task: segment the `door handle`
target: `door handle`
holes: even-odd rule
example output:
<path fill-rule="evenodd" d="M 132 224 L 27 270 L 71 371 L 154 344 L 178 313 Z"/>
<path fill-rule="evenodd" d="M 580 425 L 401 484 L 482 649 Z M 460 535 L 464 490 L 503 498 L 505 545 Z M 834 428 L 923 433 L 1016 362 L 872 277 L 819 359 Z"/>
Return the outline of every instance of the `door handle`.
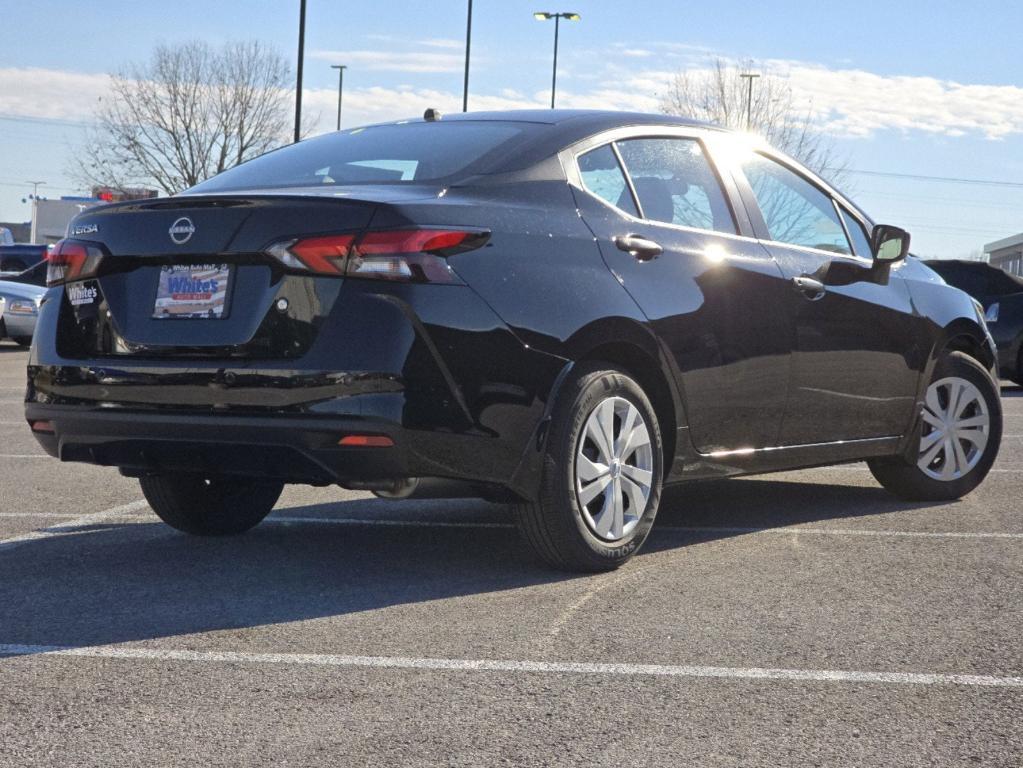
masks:
<path fill-rule="evenodd" d="M 633 234 L 623 236 L 619 236 L 614 239 L 615 244 L 618 249 L 628 253 L 640 261 L 646 261 L 654 259 L 663 253 L 663 248 L 657 243 L 647 238 Z"/>
<path fill-rule="evenodd" d="M 826 290 L 825 285 L 820 281 L 810 277 L 801 276 L 792 278 L 793 287 L 810 301 L 816 301 L 824 297 Z"/>

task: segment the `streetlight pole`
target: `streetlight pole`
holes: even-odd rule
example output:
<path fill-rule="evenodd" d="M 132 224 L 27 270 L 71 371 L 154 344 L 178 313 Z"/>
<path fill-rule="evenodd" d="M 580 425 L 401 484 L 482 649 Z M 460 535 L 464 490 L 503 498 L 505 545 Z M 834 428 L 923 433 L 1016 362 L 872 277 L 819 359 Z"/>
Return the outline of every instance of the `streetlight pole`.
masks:
<path fill-rule="evenodd" d="M 297 67 L 296 104 L 295 110 L 294 139 L 295 143 L 299 142 L 301 133 L 301 120 L 303 77 L 304 48 L 305 30 L 306 8 L 306 0 L 300 0 L 300 14 Z"/>
<path fill-rule="evenodd" d="M 747 80 L 748 87 L 747 108 L 747 131 L 752 130 L 752 106 L 753 84 L 754 79 L 759 78 L 761 74 L 755 73 L 741 73 L 740 78 Z"/>
<path fill-rule="evenodd" d="M 470 57 L 472 19 L 472 12 L 473 0 L 468 0 L 467 9 L 467 21 L 466 34 L 465 57 L 463 93 L 463 112 L 467 112 Z"/>
<path fill-rule="evenodd" d="M 551 98 L 551 109 L 555 109 L 558 49 L 559 41 L 559 32 L 560 20 L 563 19 L 570 21 L 579 21 L 581 18 L 580 14 L 573 12 L 534 12 L 534 18 L 541 21 L 554 19 L 555 23 L 554 47 Z"/>
<path fill-rule="evenodd" d="M 34 199 L 38 198 L 38 188 L 41 186 L 46 185 L 46 181 L 26 181 L 25 183 L 33 186 L 33 190 L 32 197 Z"/>
<path fill-rule="evenodd" d="M 339 73 L 338 102 L 337 111 L 337 123 L 336 127 L 338 131 L 341 129 L 341 119 L 343 90 L 343 73 L 347 66 L 348 65 L 331 65 L 331 69 L 337 69 Z"/>

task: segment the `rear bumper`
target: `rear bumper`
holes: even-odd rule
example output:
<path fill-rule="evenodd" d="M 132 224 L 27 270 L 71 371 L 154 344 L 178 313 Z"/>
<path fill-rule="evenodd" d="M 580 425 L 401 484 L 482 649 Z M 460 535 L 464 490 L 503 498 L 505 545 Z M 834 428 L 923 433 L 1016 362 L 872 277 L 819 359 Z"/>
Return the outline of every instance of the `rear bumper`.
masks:
<path fill-rule="evenodd" d="M 538 486 L 539 431 L 565 360 L 525 347 L 469 289 L 429 290 L 435 286 L 369 286 L 352 282 L 347 300 L 338 302 L 307 354 L 296 360 L 199 359 L 121 355 L 69 358 L 58 351 L 59 289 L 43 304 L 27 371 L 26 419 L 51 421 L 55 433 L 36 435 L 46 451 L 64 461 L 79 461 L 140 471 L 180 470 L 278 477 L 287 482 L 352 484 L 410 477 L 445 478 L 505 487 L 522 497 L 534 497 Z M 390 448 L 341 448 L 337 440 L 348 434 L 385 434 L 395 442 Z"/>
<path fill-rule="evenodd" d="M 415 440 L 409 440 L 401 429 L 385 422 L 353 418 L 294 417 L 257 415 L 204 415 L 102 410 L 28 403 L 25 410 L 28 422 L 47 421 L 53 426 L 53 433 L 33 432 L 46 453 L 63 460 L 119 467 L 138 472 L 173 471 L 211 472 L 276 478 L 284 481 L 320 484 L 396 479 L 439 468 L 428 467 L 416 458 Z M 387 435 L 394 443 L 393 447 L 355 448 L 338 446 L 340 438 L 352 434 Z"/>

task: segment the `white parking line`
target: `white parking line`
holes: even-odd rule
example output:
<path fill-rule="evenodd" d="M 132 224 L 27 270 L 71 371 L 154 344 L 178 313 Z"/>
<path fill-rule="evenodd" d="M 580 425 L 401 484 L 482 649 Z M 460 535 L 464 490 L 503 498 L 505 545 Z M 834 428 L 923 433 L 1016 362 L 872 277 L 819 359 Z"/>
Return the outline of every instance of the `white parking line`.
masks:
<path fill-rule="evenodd" d="M 36 459 L 51 458 L 48 454 L 0 454 L 0 459 Z"/>
<path fill-rule="evenodd" d="M 653 532 L 660 530 L 715 533 L 735 533 L 748 534 L 761 533 L 791 535 L 807 534 L 812 535 L 927 538 L 948 539 L 1023 539 L 1023 533 L 981 532 L 955 532 L 905 531 L 798 527 L 794 526 L 772 527 L 733 527 L 655 526 Z"/>
<path fill-rule="evenodd" d="M 74 517 L 74 513 L 42 512 L 0 512 L 0 518 L 69 518 Z"/>
<path fill-rule="evenodd" d="M 835 466 L 822 467 L 818 469 L 835 470 L 856 471 L 869 472 L 869 467 L 854 465 L 833 465 Z M 1023 469 L 992 468 L 989 472 L 994 473 L 1008 473 L 1012 474 L 1023 473 Z M 811 470 L 792 470 L 795 471 L 813 471 Z"/>
<path fill-rule="evenodd" d="M 0 644 L 0 655 L 37 655 L 149 661 L 174 661 L 198 663 L 237 663 L 359 668 L 405 669 L 443 671 L 574 674 L 626 677 L 645 676 L 686 678 L 720 678 L 835 683 L 868 683 L 894 685 L 936 685 L 1013 688 L 1023 687 L 1023 677 L 936 673 L 883 672 L 746 667 L 731 667 L 619 663 L 552 662 L 518 660 L 460 659 L 310 654 L 294 654 L 135 648 L 110 646 L 73 647 L 9 644 Z"/>
<path fill-rule="evenodd" d="M 875 537 L 897 537 L 943 539 L 1000 539 L 1023 540 L 1023 533 L 983 532 L 903 531 L 786 526 L 778 527 L 682 526 L 655 525 L 652 532 L 721 533 L 754 534 L 860 536 Z M 506 529 L 516 528 L 514 523 L 459 521 L 397 520 L 393 519 L 335 518 L 300 516 L 282 516 L 268 517 L 265 523 L 296 523 L 359 526 L 371 526 Z"/>
<path fill-rule="evenodd" d="M 910 531 L 789 526 L 772 527 L 754 526 L 683 526 L 655 525 L 652 534 L 665 533 L 743 534 L 831 536 L 968 540 L 1023 540 L 1023 533 L 1004 532 L 936 531 Z M 483 521 L 445 521 L 368 518 L 341 518 L 276 515 L 266 519 L 263 524 L 312 524 L 361 527 L 432 528 L 446 529 L 515 529 L 515 523 Z M 64 523 L 5 540 L 0 540 L 0 549 L 18 543 L 73 532 L 79 528 L 114 517 L 125 516 L 148 508 L 146 501 L 140 500 L 111 509 L 75 518 Z M 64 518 L 70 516 L 57 513 L 35 512 L 0 512 L 0 518 L 27 517 L 47 517 Z M 132 521 L 141 519 L 133 516 Z"/>
<path fill-rule="evenodd" d="M 81 516 L 57 525 L 37 530 L 6 539 L 0 540 L 0 552 L 20 545 L 25 543 L 73 533 L 82 527 L 94 524 L 147 507 L 148 503 L 143 500 L 139 500 L 98 512 Z"/>

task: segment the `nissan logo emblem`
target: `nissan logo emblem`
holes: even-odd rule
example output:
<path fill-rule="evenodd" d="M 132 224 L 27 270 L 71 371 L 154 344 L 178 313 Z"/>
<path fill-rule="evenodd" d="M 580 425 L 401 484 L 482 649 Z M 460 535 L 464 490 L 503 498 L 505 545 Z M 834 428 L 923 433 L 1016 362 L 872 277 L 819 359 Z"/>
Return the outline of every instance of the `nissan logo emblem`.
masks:
<path fill-rule="evenodd" d="M 182 217 L 175 221 L 171 226 L 169 230 L 170 237 L 174 243 L 181 245 L 187 242 L 192 236 L 196 230 L 192 221 L 186 217 Z"/>

